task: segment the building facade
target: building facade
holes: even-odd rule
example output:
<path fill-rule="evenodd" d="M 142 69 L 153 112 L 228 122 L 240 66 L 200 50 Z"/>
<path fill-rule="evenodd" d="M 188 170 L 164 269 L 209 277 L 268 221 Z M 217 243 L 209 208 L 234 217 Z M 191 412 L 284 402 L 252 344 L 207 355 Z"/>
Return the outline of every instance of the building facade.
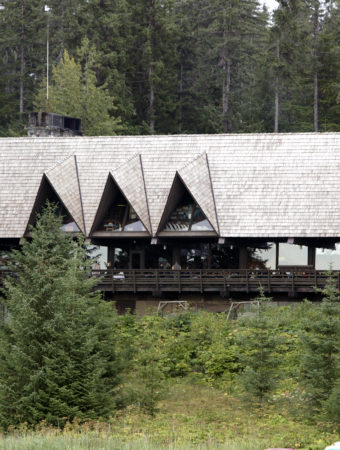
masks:
<path fill-rule="evenodd" d="M 117 137 L 54 137 L 6 138 L 0 139 L 0 247 L 4 250 L 19 244 L 20 238 L 28 236 L 29 228 L 47 200 L 58 203 L 66 232 L 82 232 L 92 244 L 100 246 L 106 259 L 101 268 L 108 266 L 117 271 L 136 270 L 166 270 L 177 264 L 183 271 L 244 270 L 263 270 L 325 270 L 332 261 L 333 269 L 340 269 L 340 210 L 338 205 L 340 189 L 340 133 L 304 133 L 298 134 L 201 135 Z"/>

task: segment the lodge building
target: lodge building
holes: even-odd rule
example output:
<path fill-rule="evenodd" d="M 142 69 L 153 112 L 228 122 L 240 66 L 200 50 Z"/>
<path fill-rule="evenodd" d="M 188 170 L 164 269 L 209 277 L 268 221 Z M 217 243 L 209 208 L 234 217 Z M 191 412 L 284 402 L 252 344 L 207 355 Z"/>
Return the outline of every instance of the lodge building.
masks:
<path fill-rule="evenodd" d="M 314 292 L 315 285 L 323 285 L 325 271 L 331 262 L 333 271 L 340 268 L 340 209 L 338 205 L 340 190 L 340 133 L 304 133 L 300 134 L 268 134 L 84 137 L 52 137 L 0 138 L 0 252 L 18 246 L 21 238 L 29 236 L 29 225 L 34 225 L 36 216 L 48 199 L 58 204 L 65 232 L 82 232 L 91 244 L 99 246 L 106 260 L 93 270 L 103 276 L 100 287 L 119 301 L 125 298 L 137 303 L 160 296 L 171 298 L 207 298 L 212 295 L 225 297 L 244 294 L 255 295 L 260 284 L 273 295 L 296 297 Z M 181 270 L 170 270 L 175 264 Z"/>

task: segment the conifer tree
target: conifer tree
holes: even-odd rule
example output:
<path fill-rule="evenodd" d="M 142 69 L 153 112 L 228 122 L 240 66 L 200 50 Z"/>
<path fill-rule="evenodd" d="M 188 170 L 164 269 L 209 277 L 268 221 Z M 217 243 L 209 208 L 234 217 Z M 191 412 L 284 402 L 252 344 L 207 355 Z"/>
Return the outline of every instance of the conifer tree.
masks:
<path fill-rule="evenodd" d="M 268 312 L 268 302 L 270 299 L 265 296 L 262 288 L 260 294 L 256 299 L 260 304 L 253 310 L 253 316 L 247 316 L 239 320 L 242 327 L 239 334 L 240 356 L 240 361 L 244 368 L 244 370 L 240 377 L 240 379 L 246 391 L 259 401 L 261 407 L 263 402 L 268 394 L 273 391 L 277 377 L 277 368 L 279 364 L 279 358 L 274 349 L 278 343 L 278 337 L 273 333 L 271 321 Z"/>
<path fill-rule="evenodd" d="M 339 347 L 340 335 L 340 295 L 337 289 L 331 271 L 328 275 L 327 285 L 322 291 L 323 297 L 321 305 L 316 310 L 313 319 L 308 318 L 304 326 L 304 332 L 301 336 L 301 346 L 302 350 L 301 367 L 301 373 L 302 383 L 306 391 L 307 397 L 311 406 L 318 410 L 327 402 L 339 378 L 339 361 L 340 351 Z"/>
<path fill-rule="evenodd" d="M 6 321 L 1 323 L 0 332 L 0 423 L 4 428 L 25 422 L 32 426 L 43 420 L 55 426 L 62 426 L 65 420 L 81 419 L 92 419 L 111 416 L 115 406 L 115 390 L 119 381 L 120 361 L 115 352 L 116 343 L 114 334 L 116 315 L 110 304 L 104 302 L 99 293 L 93 291 L 96 281 L 88 276 L 89 264 L 81 239 L 74 240 L 61 230 L 61 218 L 56 217 L 54 205 L 47 205 L 46 209 L 38 218 L 36 227 L 31 229 L 31 239 L 23 241 L 21 249 L 12 253 L 14 276 L 5 282 L 4 303 L 7 312 Z"/>
<path fill-rule="evenodd" d="M 96 83 L 95 67 L 96 53 L 94 48 L 90 45 L 88 40 L 85 38 L 78 52 L 79 57 L 82 61 L 83 65 L 70 56 L 67 50 L 65 50 L 63 59 L 58 65 L 53 67 L 52 74 L 52 83 L 49 90 L 49 99 L 46 98 L 46 80 L 42 83 L 41 88 L 36 98 L 35 105 L 37 109 L 80 118 L 82 119 L 82 129 L 85 134 L 90 135 L 114 135 L 121 127 L 119 118 L 113 117 L 114 105 L 114 101 L 104 86 L 98 87 Z"/>

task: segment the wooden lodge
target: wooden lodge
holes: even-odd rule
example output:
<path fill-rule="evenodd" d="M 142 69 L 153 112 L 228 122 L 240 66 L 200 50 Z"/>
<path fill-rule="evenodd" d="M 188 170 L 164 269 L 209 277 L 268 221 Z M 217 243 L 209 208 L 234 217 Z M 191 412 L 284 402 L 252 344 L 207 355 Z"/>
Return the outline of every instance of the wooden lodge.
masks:
<path fill-rule="evenodd" d="M 99 281 L 99 288 L 119 302 L 150 304 L 157 298 L 186 298 L 201 302 L 214 297 L 215 304 L 230 296 L 244 298 L 256 295 L 260 286 L 279 299 L 314 297 L 315 286 L 324 287 L 325 272 L 331 264 L 340 287 L 340 210 L 337 206 L 340 189 L 340 133 L 304 133 L 298 134 L 187 135 L 173 136 L 53 137 L 0 138 L 0 252 L 19 245 L 19 239 L 28 235 L 28 228 L 47 200 L 58 203 L 65 232 L 82 232 L 90 243 L 99 247 L 100 256 L 92 271 Z M 6 268 L 0 263 L 3 277 Z"/>

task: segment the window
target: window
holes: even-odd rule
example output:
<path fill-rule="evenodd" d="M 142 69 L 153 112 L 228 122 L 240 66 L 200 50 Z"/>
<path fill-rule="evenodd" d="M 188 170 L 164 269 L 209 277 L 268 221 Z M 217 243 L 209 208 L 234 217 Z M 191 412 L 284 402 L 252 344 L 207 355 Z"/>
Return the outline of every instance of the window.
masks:
<path fill-rule="evenodd" d="M 119 193 L 108 209 L 104 220 L 100 226 L 99 225 L 98 231 L 116 232 L 124 231 L 129 232 L 133 232 L 146 231 L 144 226 L 138 217 L 134 209 L 128 203 L 124 196 L 120 193 Z"/>
<path fill-rule="evenodd" d="M 272 242 L 268 242 L 261 248 L 248 248 L 248 268 L 253 270 L 258 269 L 275 269 L 276 263 L 276 244 Z"/>
<path fill-rule="evenodd" d="M 329 270 L 331 266 L 332 270 L 340 270 L 340 244 L 336 244 L 334 249 L 330 249 L 316 248 L 316 261 L 315 266 L 316 270 Z"/>
<path fill-rule="evenodd" d="M 187 194 L 183 196 L 180 202 L 170 216 L 170 217 L 164 228 L 164 231 L 214 231 L 210 223 L 207 219 L 200 207 L 194 202 L 191 196 L 187 192 Z"/>
<path fill-rule="evenodd" d="M 301 265 L 308 265 L 308 246 L 301 246 L 292 244 L 280 243 L 279 246 L 279 265 L 284 265 L 282 266 L 288 265 L 292 266 Z"/>

